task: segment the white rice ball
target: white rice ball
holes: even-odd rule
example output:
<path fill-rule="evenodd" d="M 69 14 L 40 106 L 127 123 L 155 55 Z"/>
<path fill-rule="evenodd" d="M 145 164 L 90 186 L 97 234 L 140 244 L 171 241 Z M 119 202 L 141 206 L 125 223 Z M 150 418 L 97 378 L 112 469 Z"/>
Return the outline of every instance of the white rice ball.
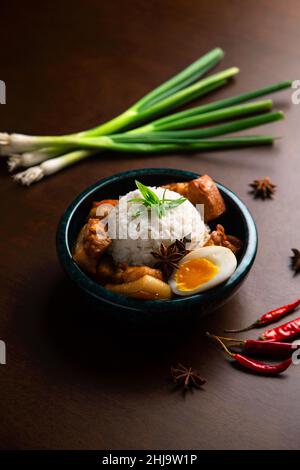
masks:
<path fill-rule="evenodd" d="M 134 202 L 129 202 L 130 198 L 142 198 L 140 191 L 137 189 L 120 198 L 119 203 L 116 207 L 112 209 L 108 217 L 108 234 L 112 240 L 112 244 L 110 248 L 110 252 L 113 258 L 116 263 L 126 263 L 130 265 L 144 265 L 153 266 L 156 261 L 151 252 L 159 250 L 161 243 L 164 243 L 167 247 L 177 239 L 180 240 L 186 237 L 190 240 L 189 249 L 203 246 L 207 238 L 207 229 L 201 216 L 200 211 L 187 200 L 181 204 L 171 209 L 167 209 L 162 217 L 158 216 L 155 210 L 149 210 L 143 204 Z M 165 199 L 170 199 L 175 200 L 181 197 L 177 192 L 172 191 L 159 187 L 152 187 L 150 188 L 161 200 L 165 192 Z"/>

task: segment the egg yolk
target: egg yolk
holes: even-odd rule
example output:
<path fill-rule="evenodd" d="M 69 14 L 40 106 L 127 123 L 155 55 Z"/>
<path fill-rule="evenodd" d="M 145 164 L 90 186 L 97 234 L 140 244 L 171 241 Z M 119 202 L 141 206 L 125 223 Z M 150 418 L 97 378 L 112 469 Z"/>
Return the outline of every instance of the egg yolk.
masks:
<path fill-rule="evenodd" d="M 192 259 L 180 265 L 175 275 L 175 279 L 177 286 L 180 290 L 192 290 L 205 283 L 212 279 L 219 271 L 219 267 L 206 258 L 195 258 L 197 259 Z"/>

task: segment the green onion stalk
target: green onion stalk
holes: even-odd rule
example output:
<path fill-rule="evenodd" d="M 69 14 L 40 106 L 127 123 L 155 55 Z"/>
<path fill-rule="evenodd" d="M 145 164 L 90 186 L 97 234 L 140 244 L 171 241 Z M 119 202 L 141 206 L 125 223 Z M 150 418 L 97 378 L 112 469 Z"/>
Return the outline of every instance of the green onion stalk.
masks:
<path fill-rule="evenodd" d="M 290 87 L 292 82 L 285 81 L 225 99 L 217 101 L 148 121 L 208 93 L 226 84 L 239 70 L 234 67 L 198 80 L 219 62 L 223 55 L 223 51 L 217 48 L 202 57 L 178 74 L 145 96 L 119 116 L 101 125 L 83 132 L 61 136 L 30 136 L 19 134 L 0 134 L 0 155 L 10 155 L 8 162 L 11 171 L 20 166 L 29 168 L 13 176 L 16 180 L 28 185 L 79 161 L 103 150 L 126 152 L 152 153 L 206 150 L 272 144 L 275 138 L 269 136 L 259 136 L 233 137 L 222 139 L 215 138 L 283 118 L 282 112 L 269 112 L 272 108 L 272 100 L 266 100 L 247 103 L 251 100 Z M 205 126 L 228 120 L 233 122 L 197 129 L 191 129 L 198 126 Z M 254 115 L 245 119 L 246 115 Z"/>
<path fill-rule="evenodd" d="M 126 127 L 147 119 L 180 105 L 188 102 L 226 83 L 227 79 L 239 72 L 236 66 L 193 83 L 219 62 L 224 54 L 221 49 L 216 48 L 196 61 L 178 74 L 146 95 L 118 116 L 107 122 L 91 129 L 77 133 L 76 135 L 82 137 L 86 136 L 105 135 L 119 131 Z M 0 145 L 1 155 L 6 155 L 34 150 L 36 148 L 34 144 L 36 137 L 19 134 L 12 134 L 0 133 Z"/>
<path fill-rule="evenodd" d="M 177 152 L 220 150 L 273 144 L 274 140 L 274 136 L 265 135 L 256 135 L 252 136 L 248 136 L 220 139 L 201 139 L 184 143 L 184 141 L 180 143 L 174 141 L 168 144 L 153 144 L 135 143 L 137 144 L 116 143 L 101 147 L 121 152 L 143 154 Z M 99 150 L 84 150 L 80 151 L 75 151 L 59 157 L 50 159 L 19 173 L 14 175 L 14 179 L 26 186 L 39 181 L 43 178 L 63 169 L 94 154 L 99 152 Z"/>
<path fill-rule="evenodd" d="M 54 139 L 57 146 L 73 145 L 79 148 L 82 147 L 82 151 L 71 152 L 65 155 L 42 162 L 41 164 L 28 169 L 15 175 L 14 179 L 25 185 L 29 185 L 77 161 L 90 156 L 90 151 L 95 152 L 102 150 L 106 150 L 135 153 L 157 153 L 221 149 L 224 148 L 235 148 L 248 146 L 272 144 L 274 142 L 274 138 L 270 136 L 259 136 L 235 137 L 219 140 L 212 138 L 222 135 L 238 131 L 247 129 L 282 119 L 284 116 L 282 112 L 272 112 L 261 115 L 243 119 L 233 122 L 196 130 L 180 131 L 169 131 L 140 134 L 136 133 L 132 134 L 116 134 L 108 136 L 90 137 L 81 138 L 79 137 L 63 137 Z M 43 143 L 48 143 L 46 136 Z"/>
<path fill-rule="evenodd" d="M 143 126 L 128 131 L 128 133 L 153 132 L 164 130 L 182 129 L 199 125 L 207 124 L 215 121 L 227 119 L 230 117 L 236 117 L 239 115 L 271 109 L 272 105 L 272 100 L 267 100 L 260 102 L 248 103 L 243 106 L 228 106 L 244 102 L 258 97 L 290 87 L 292 82 L 290 81 L 283 81 L 270 86 L 222 100 L 217 101 L 180 112 L 155 120 Z M 6 134 L 0 134 L 0 141 L 2 154 L 13 154 L 20 151 L 19 145 L 25 145 L 30 148 L 35 148 L 39 147 L 39 137 L 25 136 L 18 134 L 13 134 L 9 136 Z M 32 164 L 38 163 L 48 158 L 54 157 L 61 153 L 61 148 L 53 147 L 49 147 L 30 152 L 25 151 L 22 155 L 23 157 L 22 166 L 26 167 Z M 84 133 L 73 134 L 73 136 L 83 136 L 104 135 L 101 133 L 97 134 L 87 131 Z"/>
<path fill-rule="evenodd" d="M 181 119 L 179 124 L 176 120 L 174 126 L 173 123 L 160 125 L 155 122 L 139 127 L 125 133 L 119 134 L 114 134 L 121 138 L 125 138 L 135 140 L 138 135 L 150 135 L 155 132 L 156 137 L 161 131 L 165 132 L 175 129 L 182 129 L 199 125 L 204 125 L 219 121 L 225 120 L 230 118 L 234 118 L 248 114 L 253 114 L 268 111 L 272 109 L 272 100 L 267 100 L 243 105 L 235 106 L 190 117 Z M 29 136 L 24 136 L 23 145 L 26 140 L 28 148 L 40 149 L 41 152 L 44 152 L 44 148 L 54 147 L 61 151 L 73 147 L 83 147 L 91 138 L 100 137 L 103 135 L 92 134 L 86 135 L 75 134 L 64 136 Z M 12 135 L 15 147 L 19 144 L 20 135 Z"/>
<path fill-rule="evenodd" d="M 250 117 L 227 123 L 215 126 L 205 127 L 200 129 L 167 131 L 149 132 L 147 133 L 143 132 L 125 133 L 91 137 L 81 137 L 77 135 L 73 136 L 51 137 L 36 137 L 36 148 L 47 146 L 52 144 L 63 149 L 67 147 L 74 147 L 86 149 L 115 149 L 115 144 L 122 143 L 150 143 L 154 144 L 165 143 L 170 143 L 170 141 L 182 142 L 184 144 L 188 141 L 197 139 L 214 137 L 239 131 L 265 124 L 282 119 L 284 115 L 281 111 L 265 113 L 261 115 Z"/>
<path fill-rule="evenodd" d="M 130 132 L 108 136 L 86 137 L 42 137 L 38 145 L 42 146 L 52 144 L 63 149 L 70 146 L 82 149 L 45 161 L 38 165 L 15 175 L 14 179 L 25 185 L 29 185 L 74 163 L 102 150 L 107 150 L 131 153 L 156 153 L 209 150 L 227 148 L 235 148 L 248 146 L 272 144 L 275 140 L 270 136 L 233 137 L 229 139 L 212 140 L 216 137 L 248 129 L 282 119 L 285 115 L 281 111 L 276 112 L 267 112 L 263 114 L 213 126 L 190 130 L 160 131 L 144 133 Z M 269 109 L 270 105 L 269 101 L 253 103 L 249 111 Z M 237 110 L 235 116 L 243 114 L 244 110 Z M 211 115 L 207 121 L 213 122 Z"/>
<path fill-rule="evenodd" d="M 127 135 L 131 134 L 156 132 L 169 130 L 173 130 L 209 124 L 215 122 L 250 114 L 268 111 L 272 108 L 272 100 L 265 100 L 243 105 L 232 106 L 227 108 L 186 117 L 182 116 L 179 119 L 168 122 L 167 118 L 154 121 L 146 125 L 139 127 L 127 132 Z M 45 160 L 49 158 L 57 156 L 70 147 L 66 143 L 63 150 L 61 147 L 44 147 L 46 143 L 45 138 L 35 138 L 35 147 L 41 146 L 42 148 L 33 152 L 26 152 L 20 155 L 12 155 L 8 161 L 11 171 L 19 166 L 27 167 Z M 55 138 L 50 137 L 48 141 L 51 145 L 55 142 Z M 53 153 L 49 156 L 49 149 L 54 149 Z M 80 134 L 76 134 L 72 137 L 80 137 Z"/>
<path fill-rule="evenodd" d="M 198 97 L 203 96 L 220 87 L 226 84 L 228 79 L 240 71 L 234 67 L 199 81 L 193 85 L 170 96 L 166 96 L 162 101 L 155 102 L 151 108 L 146 107 L 142 100 L 135 104 L 124 113 L 108 122 L 95 128 L 72 135 L 80 138 L 107 135 L 150 119 L 150 118 L 163 113 L 178 106 L 185 104 Z M 56 157 L 62 153 L 62 149 L 54 146 L 44 148 L 40 148 L 38 141 L 39 137 L 20 134 L 14 134 L 0 133 L 0 156 L 9 155 L 10 157 L 8 164 L 11 171 L 20 166 L 28 167 L 32 164 L 36 164 L 47 159 Z M 64 152 L 73 150 L 73 147 L 65 147 Z"/>
<path fill-rule="evenodd" d="M 108 122 L 92 129 L 75 134 L 62 137 L 69 137 L 76 136 L 81 138 L 112 134 L 126 127 L 149 119 L 156 115 L 160 114 L 181 105 L 185 104 L 198 97 L 208 93 L 213 89 L 226 83 L 226 79 L 231 77 L 240 71 L 235 66 L 224 71 L 202 80 L 188 87 L 162 99 L 161 101 L 155 102 L 151 107 L 140 106 L 139 102 L 134 105 L 122 114 Z M 21 134 L 10 134 L 2 133 L 0 136 L 0 144 L 1 154 L 4 155 L 30 151 L 38 149 L 40 147 L 38 143 L 41 138 L 37 136 L 29 136 Z M 49 150 L 47 155 L 50 156 Z"/>

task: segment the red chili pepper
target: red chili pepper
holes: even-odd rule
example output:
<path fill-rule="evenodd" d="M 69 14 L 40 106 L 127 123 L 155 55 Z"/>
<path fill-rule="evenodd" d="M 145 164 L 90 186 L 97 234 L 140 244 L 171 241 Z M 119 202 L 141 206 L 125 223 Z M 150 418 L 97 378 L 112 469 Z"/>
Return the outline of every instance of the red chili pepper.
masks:
<path fill-rule="evenodd" d="M 296 346 L 290 343 L 278 342 L 270 342 L 261 340 L 246 340 L 244 345 L 243 352 L 255 354 L 260 354 L 272 357 L 280 357 L 284 356 L 287 357 L 292 355 L 295 350 L 300 348 L 300 345 Z"/>
<path fill-rule="evenodd" d="M 240 364 L 244 367 L 252 370 L 260 374 L 273 376 L 283 372 L 292 364 L 292 358 L 288 358 L 281 362 L 276 364 L 268 364 L 255 360 L 249 358 L 240 354 L 233 354 L 232 357 Z"/>
<path fill-rule="evenodd" d="M 281 342 L 273 342 L 262 340 L 240 340 L 231 338 L 227 338 L 218 336 L 219 339 L 226 343 L 228 342 L 230 347 L 236 348 L 237 347 L 241 348 L 241 352 L 251 354 L 264 355 L 270 357 L 287 357 L 292 355 L 294 351 L 300 348 L 300 345 L 295 345 L 291 343 Z"/>
<path fill-rule="evenodd" d="M 231 330 L 224 330 L 225 332 L 232 333 L 236 333 L 250 330 L 251 329 L 259 327 L 275 322 L 279 320 L 283 317 L 292 312 L 300 305 L 300 299 L 298 299 L 291 303 L 271 311 L 264 314 L 259 318 L 252 324 L 247 327 L 241 329 Z"/>
<path fill-rule="evenodd" d="M 274 328 L 265 331 L 260 337 L 261 340 L 274 342 L 277 341 L 288 340 L 300 335 L 300 317 L 296 319 Z"/>
<path fill-rule="evenodd" d="M 285 371 L 292 363 L 292 358 L 290 357 L 279 363 L 273 364 L 269 364 L 249 358 L 239 353 L 232 353 L 220 338 L 220 337 L 207 333 L 208 336 L 218 341 L 227 354 L 237 362 L 245 368 L 255 372 L 262 375 L 274 376 Z"/>

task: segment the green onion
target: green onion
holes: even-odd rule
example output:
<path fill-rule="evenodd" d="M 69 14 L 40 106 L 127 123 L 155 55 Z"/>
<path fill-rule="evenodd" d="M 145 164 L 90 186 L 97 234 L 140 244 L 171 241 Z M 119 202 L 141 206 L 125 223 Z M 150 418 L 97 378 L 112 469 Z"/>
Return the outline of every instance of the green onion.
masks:
<path fill-rule="evenodd" d="M 148 143 L 118 143 L 112 141 L 110 145 L 106 145 L 108 149 L 115 151 L 130 153 L 161 153 L 191 151 L 216 150 L 230 148 L 238 148 L 265 145 L 272 145 L 275 140 L 273 136 L 263 135 L 256 135 L 254 136 L 247 136 L 235 137 L 220 139 L 202 139 L 191 141 L 184 143 L 185 142 L 177 143 L 179 142 L 154 144 Z"/>
<path fill-rule="evenodd" d="M 77 136 L 73 137 L 64 136 L 60 137 L 37 137 L 35 143 L 36 148 L 49 145 L 62 146 L 62 147 L 71 146 L 86 149 L 90 148 L 95 149 L 100 149 L 111 148 L 111 143 L 179 143 L 184 144 L 199 138 L 208 138 L 240 131 L 282 119 L 284 118 L 284 114 L 280 111 L 276 112 L 272 112 L 227 123 L 196 130 L 183 130 L 159 132 L 152 132 L 139 134 L 135 133 L 114 134 L 110 136 L 88 137 L 81 138 Z"/>
<path fill-rule="evenodd" d="M 144 123 L 175 108 L 213 91 L 227 83 L 229 79 L 238 73 L 238 68 L 233 67 L 203 78 L 204 74 L 217 64 L 223 56 L 223 50 L 216 48 L 146 95 L 117 117 L 105 123 L 88 130 L 64 136 L 34 136 L 0 133 L 0 155 L 11 155 L 8 161 L 11 170 L 21 166 L 26 167 L 36 165 L 16 175 L 15 179 L 25 184 L 29 184 L 102 150 L 111 150 L 132 153 L 136 152 L 147 153 L 206 150 L 269 144 L 273 143 L 274 138 L 270 136 L 247 136 L 216 139 L 214 137 L 233 133 L 284 118 L 282 112 L 269 112 L 272 108 L 272 100 L 244 103 L 248 101 L 291 86 L 292 81 L 284 81 L 263 88 L 182 111 Z M 217 122 L 221 124 L 207 126 Z M 197 126 L 201 129 L 191 129 Z"/>
<path fill-rule="evenodd" d="M 26 168 L 35 165 L 44 161 L 50 158 L 53 158 L 62 154 L 61 148 L 57 147 L 47 147 L 36 150 L 32 152 L 25 152 L 21 154 L 11 154 L 8 160 L 8 165 L 9 171 L 13 171 L 21 166 Z"/>
<path fill-rule="evenodd" d="M 252 91 L 248 92 L 228 98 L 220 100 L 183 111 L 176 113 L 170 115 L 157 120 L 152 123 L 155 127 L 160 128 L 177 121 L 178 120 L 189 118 L 196 115 L 206 113 L 230 106 L 236 105 L 272 93 L 280 91 L 284 89 L 290 88 L 293 82 L 290 80 L 283 81 Z"/>
<path fill-rule="evenodd" d="M 170 103 L 170 96 L 181 92 L 183 88 L 188 89 L 187 84 L 189 85 L 198 79 L 212 67 L 217 64 L 224 54 L 221 49 L 217 48 L 205 55 L 176 75 L 138 101 L 124 112 L 115 118 L 97 127 L 75 134 L 71 134 L 72 136 L 77 135 L 81 137 L 85 135 L 103 135 L 112 133 L 120 130 L 127 126 L 145 118 L 144 114 L 149 112 L 152 107 L 150 104 L 151 100 L 155 100 L 156 112 L 154 109 L 153 115 L 163 111 L 169 106 L 176 106 L 176 102 Z M 233 74 L 232 72 L 224 71 L 210 78 L 210 80 L 205 79 L 203 84 L 201 80 L 196 84 L 195 88 L 186 93 L 186 96 L 178 95 L 178 106 L 189 101 L 197 96 L 210 92 L 213 88 L 226 84 L 225 78 Z M 14 153 L 24 152 L 35 149 L 35 147 L 30 147 L 28 141 L 33 136 L 26 136 L 19 134 L 14 134 L 15 139 L 18 135 L 18 142 L 13 141 L 7 133 L 0 133 L 0 155 L 8 155 Z M 162 106 L 157 109 L 159 101 L 165 101 L 166 108 Z"/>
<path fill-rule="evenodd" d="M 210 87 L 222 83 L 229 78 L 237 74 L 239 70 L 236 66 L 213 75 L 197 82 L 184 89 L 177 92 L 155 103 L 150 108 L 142 109 L 139 113 L 138 121 L 142 120 L 147 119 L 163 112 L 191 101 L 192 100 L 207 93 L 207 89 L 210 90 Z"/>
<path fill-rule="evenodd" d="M 160 131 L 182 129 L 198 125 L 202 125 L 231 118 L 236 118 L 240 116 L 266 111 L 272 109 L 272 100 L 264 100 L 225 108 L 185 118 L 180 118 L 173 122 L 168 123 L 163 119 L 158 120 L 132 130 L 126 133 L 131 135 L 134 134 L 148 132 L 156 132 Z M 21 166 L 28 167 L 59 155 L 66 150 L 56 146 L 39 149 L 32 152 L 26 152 L 22 154 L 16 154 L 12 155 L 8 162 L 11 171 Z"/>
<path fill-rule="evenodd" d="M 201 114 L 202 113 L 187 117 L 183 117 L 174 121 L 168 122 L 163 120 L 154 121 L 144 126 L 131 130 L 126 134 L 133 134 L 147 132 L 156 132 L 160 131 L 181 129 L 191 127 L 199 126 L 213 122 L 225 120 L 230 118 L 234 118 L 248 114 L 253 114 L 270 110 L 272 107 L 272 100 L 266 100 L 234 106 L 229 107 Z"/>
<path fill-rule="evenodd" d="M 87 136 L 104 135 L 111 134 L 130 125 L 135 124 L 163 113 L 169 110 L 187 103 L 210 92 L 215 89 L 227 83 L 227 79 L 238 73 L 240 71 L 235 67 L 233 67 L 224 71 L 207 78 L 199 81 L 192 85 L 171 95 L 168 96 L 160 101 L 154 103 L 152 107 L 140 109 L 134 105 L 128 110 L 119 116 L 108 122 L 87 131 L 76 134 L 81 137 Z"/>
<path fill-rule="evenodd" d="M 181 72 L 158 87 L 150 92 L 137 102 L 135 106 L 140 110 L 146 109 L 150 107 L 154 104 L 182 89 L 185 88 L 202 76 L 218 63 L 223 58 L 224 54 L 223 50 L 219 48 L 216 48 L 211 51 L 190 65 Z"/>
<path fill-rule="evenodd" d="M 273 136 L 264 135 L 256 136 L 236 137 L 221 139 L 199 139 L 198 141 L 184 145 L 176 144 L 141 144 L 135 143 L 127 144 L 111 142 L 109 149 L 116 151 L 128 153 L 150 154 L 157 153 L 197 151 L 204 151 L 219 150 L 233 148 L 239 148 L 264 145 L 272 145 L 275 140 Z M 24 185 L 28 186 L 69 166 L 93 155 L 99 152 L 96 150 L 79 150 L 42 162 L 39 166 L 34 166 L 13 176 L 14 180 Z"/>
<path fill-rule="evenodd" d="M 280 111 L 272 112 L 227 123 L 196 130 L 172 131 L 159 132 L 140 134 L 115 134 L 109 137 L 98 138 L 99 142 L 103 139 L 110 139 L 116 142 L 154 142 L 152 143 L 161 142 L 167 142 L 173 139 L 180 140 L 206 138 L 232 133 L 283 119 L 285 115 Z M 75 144 L 77 145 L 88 146 L 90 143 L 92 147 L 96 144 L 97 138 L 92 139 L 86 138 L 80 143 Z"/>
<path fill-rule="evenodd" d="M 187 86 L 205 73 L 219 61 L 223 56 L 221 49 L 215 49 L 175 76 L 137 102 L 121 115 L 104 124 L 84 132 L 80 134 L 89 136 L 110 134 L 129 125 L 149 118 L 173 108 L 187 103 L 192 100 L 209 92 L 217 87 L 225 84 L 227 79 L 238 73 L 239 69 L 236 66 L 199 81 L 193 85 Z M 205 58 L 210 55 L 210 62 Z"/>
<path fill-rule="evenodd" d="M 184 130 L 157 132 L 137 134 L 138 133 L 131 134 L 127 133 L 119 134 L 114 134 L 109 136 L 89 137 L 81 138 L 77 136 L 73 137 L 38 137 L 35 145 L 38 146 L 54 145 L 63 147 L 68 146 L 72 146 L 86 149 L 90 148 L 95 149 L 100 149 L 111 148 L 112 143 L 151 143 L 155 144 L 164 143 L 179 143 L 184 144 L 197 139 L 214 137 L 247 129 L 279 120 L 284 119 L 284 115 L 281 111 L 266 113 L 261 115 L 250 117 L 227 123 L 195 130 Z"/>

